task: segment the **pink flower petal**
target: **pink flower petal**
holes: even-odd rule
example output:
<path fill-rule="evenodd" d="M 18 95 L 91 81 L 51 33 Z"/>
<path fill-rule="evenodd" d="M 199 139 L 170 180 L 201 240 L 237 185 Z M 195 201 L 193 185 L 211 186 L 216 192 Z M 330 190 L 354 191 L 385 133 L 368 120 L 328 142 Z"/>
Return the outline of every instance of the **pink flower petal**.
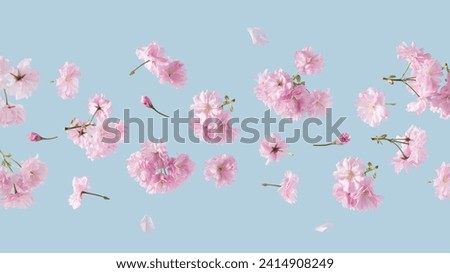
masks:
<path fill-rule="evenodd" d="M 325 224 L 320 225 L 315 228 L 315 231 L 323 233 L 321 232 L 323 232 L 327 230 L 328 228 L 333 227 L 333 224 L 329 223 L 325 223 Z"/>
<path fill-rule="evenodd" d="M 262 29 L 255 27 L 250 27 L 246 29 L 249 33 L 251 37 L 252 41 L 253 44 L 259 46 L 268 43 L 268 40 L 266 35 Z"/>
<path fill-rule="evenodd" d="M 142 231 L 146 233 L 151 232 L 155 229 L 154 223 L 153 223 L 152 219 L 148 215 L 144 215 L 144 216 L 140 222 L 140 224 Z"/>

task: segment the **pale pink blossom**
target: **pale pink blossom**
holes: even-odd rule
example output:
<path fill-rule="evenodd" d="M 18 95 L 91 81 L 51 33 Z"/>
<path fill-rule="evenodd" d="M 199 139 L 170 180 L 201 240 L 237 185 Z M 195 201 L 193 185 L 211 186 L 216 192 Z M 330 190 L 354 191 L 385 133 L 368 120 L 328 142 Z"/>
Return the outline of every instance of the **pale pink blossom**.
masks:
<path fill-rule="evenodd" d="M 80 207 L 82 202 L 82 197 L 83 193 L 88 191 L 90 187 L 89 181 L 87 177 L 85 176 L 83 177 L 74 177 L 72 183 L 73 188 L 73 192 L 70 196 L 68 200 L 73 209 L 76 209 Z"/>
<path fill-rule="evenodd" d="M 329 228 L 333 227 L 333 224 L 329 223 L 325 223 L 325 224 L 320 225 L 315 228 L 315 231 L 320 232 L 321 232 L 321 233 L 325 231 Z"/>
<path fill-rule="evenodd" d="M 7 172 L 7 170 L 2 167 L 0 167 L 0 195 L 6 195 L 12 192 L 13 188 L 13 184 L 11 174 Z"/>
<path fill-rule="evenodd" d="M 10 73 L 12 76 L 8 85 L 8 93 L 15 96 L 17 100 L 27 98 L 29 98 L 32 94 L 37 88 L 40 81 L 40 77 L 38 72 L 30 66 L 31 59 L 24 59 L 18 64 L 17 68 L 12 69 Z"/>
<path fill-rule="evenodd" d="M 66 130 L 68 138 L 69 139 L 75 144 L 79 146 L 79 147 L 83 149 L 87 146 L 89 142 L 90 136 L 86 134 L 86 128 L 82 127 L 85 123 L 84 121 L 81 121 L 75 118 L 71 122 L 70 126 L 68 127 L 78 127 L 70 130 Z"/>
<path fill-rule="evenodd" d="M 423 49 L 424 48 L 416 48 L 416 46 L 414 42 L 409 46 L 404 42 L 397 47 L 397 56 L 399 59 L 403 59 L 409 62 L 410 63 L 412 68 L 415 69 L 424 63 L 426 60 L 431 59 L 431 55 L 429 53 L 425 53 Z"/>
<path fill-rule="evenodd" d="M 287 147 L 288 149 L 288 145 L 285 140 L 281 140 L 281 138 L 279 134 L 273 134 L 272 132 L 269 139 L 265 138 L 261 141 L 260 145 L 259 152 L 261 156 L 267 159 L 266 161 L 266 165 L 268 164 L 272 161 L 279 161 L 281 157 L 288 154 Z"/>
<path fill-rule="evenodd" d="M 305 47 L 304 49 L 295 52 L 295 65 L 300 73 L 305 75 L 314 74 L 321 72 L 323 69 L 324 64 L 323 63 L 323 59 L 321 56 L 314 53 L 312 48 L 310 47 Z"/>
<path fill-rule="evenodd" d="M 358 115 L 362 121 L 372 127 L 379 126 L 382 122 L 388 118 L 389 113 L 385 103 L 385 98 L 383 93 L 379 92 L 373 88 L 368 88 L 368 89 L 360 93 L 356 102 L 356 106 Z"/>
<path fill-rule="evenodd" d="M 28 140 L 29 140 L 33 142 L 37 142 L 42 140 L 42 136 L 41 136 L 35 132 L 31 132 L 28 136 Z"/>
<path fill-rule="evenodd" d="M 444 86 L 441 88 L 439 93 L 433 95 L 430 100 L 431 100 L 431 110 L 440 114 L 441 119 L 449 119 L 450 117 L 450 73 L 448 73 L 446 78 L 446 82 Z"/>
<path fill-rule="evenodd" d="M 357 210 L 364 211 L 374 209 L 378 207 L 382 200 L 382 196 L 376 194 L 374 188 L 374 180 L 369 177 L 365 177 L 359 182 L 360 186 L 354 194 L 352 198 L 356 200 L 355 209 Z"/>
<path fill-rule="evenodd" d="M 164 84 L 168 83 L 172 85 L 176 88 L 180 88 L 180 87 L 184 86 L 187 80 L 184 64 L 177 60 L 170 60 L 169 62 L 164 64 L 165 65 L 160 65 L 159 69 L 157 70 L 159 71 L 158 75 L 160 78 L 160 84 Z"/>
<path fill-rule="evenodd" d="M 144 215 L 140 222 L 140 226 L 143 232 L 148 233 L 148 232 L 152 232 L 155 228 L 152 218 L 147 215 Z"/>
<path fill-rule="evenodd" d="M 11 125 L 16 125 L 21 124 L 24 122 L 25 118 L 25 111 L 23 106 L 21 105 L 15 105 L 11 103 L 8 104 L 10 105 L 6 105 L 6 103 L 0 96 L 0 125 L 4 127 L 7 127 Z"/>
<path fill-rule="evenodd" d="M 407 171 L 412 167 L 417 167 L 423 163 L 426 158 L 427 154 L 426 148 L 427 136 L 425 131 L 413 125 L 406 131 L 404 136 L 398 136 L 397 139 L 403 139 L 410 144 L 401 144 L 402 152 L 397 150 L 396 156 L 392 160 L 396 173 L 398 173 L 404 169 Z"/>
<path fill-rule="evenodd" d="M 4 207 L 5 208 L 19 208 L 21 209 L 26 208 L 32 205 L 33 201 L 32 195 L 28 192 L 20 192 L 15 193 L 10 193 L 1 199 L 0 198 L 0 202 Z"/>
<path fill-rule="evenodd" d="M 435 189 L 435 193 L 437 197 L 441 200 L 448 199 L 450 199 L 450 164 L 443 162 L 440 167 L 436 169 L 437 177 L 434 179 L 433 184 Z"/>
<path fill-rule="evenodd" d="M 336 199 L 339 203 L 341 203 L 344 208 L 355 209 L 356 204 L 357 200 L 353 198 L 354 196 L 354 192 L 357 190 L 351 191 L 347 191 L 349 190 L 344 189 L 344 185 L 341 183 L 335 183 L 333 187 L 333 194 Z M 358 188 L 356 189 L 359 189 L 359 185 L 358 183 Z"/>
<path fill-rule="evenodd" d="M 58 94 L 61 98 L 65 100 L 74 98 L 78 92 L 79 88 L 79 79 L 81 75 L 79 68 L 76 64 L 66 62 L 59 70 L 60 77 L 56 81 L 56 85 L 58 90 Z"/>
<path fill-rule="evenodd" d="M 324 116 L 326 113 L 327 108 L 331 108 L 332 106 L 332 100 L 331 95 L 329 90 L 323 91 L 315 90 L 309 94 L 309 104 L 307 108 L 307 110 L 308 114 L 312 117 L 317 117 Z"/>
<path fill-rule="evenodd" d="M 168 62 L 168 60 L 165 56 L 165 52 L 163 48 L 158 44 L 155 42 L 150 42 L 149 45 L 141 47 L 136 50 L 136 54 L 139 60 L 141 60 L 145 62 L 148 61 L 145 65 L 146 68 L 151 72 L 156 75 L 160 74 L 158 70 L 160 66 Z"/>
<path fill-rule="evenodd" d="M 195 116 L 201 120 L 199 121 L 203 121 L 209 117 L 216 117 L 222 110 L 221 108 L 223 101 L 216 91 L 210 91 L 206 90 L 208 91 L 203 91 L 197 95 L 193 98 L 194 104 L 192 104 L 190 108 L 194 111 Z"/>
<path fill-rule="evenodd" d="M 125 130 L 123 121 L 119 121 L 118 123 L 109 123 L 108 126 L 110 129 L 106 130 L 101 124 L 94 126 L 90 126 L 86 128 L 86 138 L 84 142 L 84 147 L 86 150 L 86 154 L 88 158 L 92 160 L 102 158 L 104 158 L 109 155 L 117 149 L 118 144 L 122 142 L 123 140 Z"/>
<path fill-rule="evenodd" d="M 234 181 L 237 170 L 237 163 L 234 157 L 230 155 L 223 154 L 213 157 L 206 161 L 206 165 L 204 173 L 205 179 L 209 181 L 212 179 L 216 181 L 216 186 L 219 187 L 230 185 Z"/>
<path fill-rule="evenodd" d="M 309 109 L 310 105 L 310 94 L 302 84 L 297 86 L 293 87 L 289 94 L 282 97 L 275 102 L 273 108 L 276 113 L 284 118 L 292 118 L 293 120 L 297 120 L 301 118 L 306 115 Z"/>
<path fill-rule="evenodd" d="M 112 110 L 111 105 L 111 101 L 106 98 L 103 94 L 95 94 L 95 96 L 94 97 L 89 99 L 88 106 L 89 113 L 92 115 L 95 115 L 98 119 L 102 120 L 109 117 L 111 113 Z"/>
<path fill-rule="evenodd" d="M 209 117 L 202 121 L 198 122 L 194 122 L 193 127 L 193 131 L 195 135 L 204 141 L 210 143 L 217 144 L 232 143 L 236 139 L 239 134 L 239 129 L 232 127 L 231 118 L 232 118 L 230 112 L 226 111 L 221 111 L 214 117 Z"/>
<path fill-rule="evenodd" d="M 195 166 L 194 162 L 189 158 L 188 154 L 184 153 L 181 154 L 174 158 L 169 158 L 168 167 L 168 169 L 170 173 L 174 173 L 176 177 L 179 177 L 179 179 L 184 180 L 186 179 L 193 173 Z"/>
<path fill-rule="evenodd" d="M 249 32 L 253 45 L 255 45 L 259 46 L 268 43 L 268 40 L 266 35 L 263 30 L 257 27 L 250 27 L 246 29 Z"/>
<path fill-rule="evenodd" d="M 144 106 L 148 108 L 152 108 L 153 106 L 152 102 L 148 96 L 142 96 L 140 102 L 141 100 L 141 102 Z"/>
<path fill-rule="evenodd" d="M 0 56 L 0 91 L 6 88 L 7 86 L 10 81 L 12 69 L 13 69 L 8 59 L 7 59 L 2 56 Z"/>
<path fill-rule="evenodd" d="M 363 179 L 365 175 L 366 165 L 358 158 L 347 157 L 340 161 L 336 165 L 336 171 L 333 172 L 333 175 L 338 182 L 342 185 L 342 189 L 347 192 L 353 192 L 359 188 L 359 181 Z"/>
<path fill-rule="evenodd" d="M 295 174 L 291 171 L 286 171 L 284 175 L 284 178 L 278 191 L 282 197 L 287 203 L 292 204 L 296 203 L 297 197 L 297 188 L 299 180 L 297 175 Z"/>
<path fill-rule="evenodd" d="M 25 160 L 21 162 L 21 166 L 19 174 L 20 179 L 17 185 L 23 191 L 27 191 L 27 192 L 31 191 L 40 185 L 47 177 L 48 171 L 48 167 L 43 161 L 39 160 L 38 155 Z"/>

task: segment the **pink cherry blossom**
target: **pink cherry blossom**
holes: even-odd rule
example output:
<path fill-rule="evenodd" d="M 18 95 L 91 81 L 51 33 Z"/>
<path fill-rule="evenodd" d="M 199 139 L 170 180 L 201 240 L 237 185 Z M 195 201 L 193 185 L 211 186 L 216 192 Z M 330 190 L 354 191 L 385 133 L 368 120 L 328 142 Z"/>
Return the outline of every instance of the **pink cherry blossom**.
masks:
<path fill-rule="evenodd" d="M 315 231 L 320 232 L 321 232 L 321 233 L 325 231 L 329 228 L 333 227 L 333 224 L 329 223 L 325 223 L 325 224 L 320 225 L 315 228 Z"/>
<path fill-rule="evenodd" d="M 197 95 L 193 98 L 194 104 L 191 105 L 191 109 L 193 110 L 196 117 L 203 121 L 209 117 L 215 117 L 221 112 L 221 108 L 223 101 L 217 92 L 213 91 L 203 91 Z"/>
<path fill-rule="evenodd" d="M 28 136 L 28 140 L 29 140 L 33 142 L 37 142 L 42 140 L 42 137 L 38 134 L 35 132 L 31 132 Z"/>
<path fill-rule="evenodd" d="M 347 157 L 340 161 L 336 165 L 336 171 L 333 172 L 333 175 L 338 182 L 343 185 L 342 186 L 343 191 L 352 192 L 359 188 L 359 181 L 362 180 L 365 175 L 366 165 L 358 158 Z"/>
<path fill-rule="evenodd" d="M 25 111 L 23 106 L 21 105 L 15 105 L 11 103 L 8 104 L 10 105 L 6 105 L 6 103 L 0 96 L 0 125 L 4 127 L 7 127 L 11 125 L 16 125 L 21 124 L 24 122 L 25 118 Z"/>
<path fill-rule="evenodd" d="M 312 117 L 317 117 L 324 116 L 326 113 L 326 109 L 332 107 L 332 100 L 331 95 L 329 90 L 323 91 L 315 90 L 309 94 L 309 104 L 307 110 L 308 114 Z"/>
<path fill-rule="evenodd" d="M 195 135 L 204 141 L 210 143 L 217 144 L 232 143 L 236 139 L 239 134 L 239 129 L 232 127 L 231 118 L 232 118 L 230 112 L 226 111 L 221 111 L 214 117 L 209 117 L 202 122 L 195 122 L 193 125 L 193 131 Z"/>
<path fill-rule="evenodd" d="M 79 88 L 79 79 L 81 75 L 79 68 L 76 64 L 66 62 L 59 70 L 60 76 L 56 81 L 56 85 L 58 90 L 58 94 L 63 100 L 69 99 L 73 99 L 78 92 Z"/>
<path fill-rule="evenodd" d="M 316 74 L 322 71 L 324 66 L 322 57 L 320 55 L 314 54 L 313 49 L 310 47 L 305 47 L 304 49 L 295 52 L 295 65 L 298 69 L 299 73 L 307 75 L 312 74 Z"/>
<path fill-rule="evenodd" d="M 7 86 L 12 76 L 10 74 L 12 71 L 12 67 L 8 59 L 7 59 L 2 56 L 0 56 L 0 90 L 6 89 Z"/>
<path fill-rule="evenodd" d="M 387 108 L 385 104 L 385 98 L 383 93 L 379 92 L 373 88 L 368 88 L 368 89 L 360 93 L 356 102 L 356 106 L 358 115 L 362 120 L 364 122 L 370 126 L 373 127 L 379 126 L 383 121 L 387 119 L 389 113 Z"/>
<path fill-rule="evenodd" d="M 360 181 L 360 185 L 361 185 L 358 190 L 353 197 L 353 198 L 357 200 L 356 203 L 355 209 L 357 210 L 364 211 L 374 209 L 378 207 L 382 200 L 382 196 L 376 194 L 374 188 L 374 181 L 372 178 L 368 177 L 364 177 L 364 179 Z"/>
<path fill-rule="evenodd" d="M 142 96 L 141 99 L 141 103 L 148 108 L 152 108 L 153 106 L 152 102 L 148 96 Z"/>
<path fill-rule="evenodd" d="M 344 145 L 350 142 L 351 141 L 351 137 L 348 133 L 344 132 L 345 133 L 342 133 L 336 141 L 336 144 L 339 145 Z"/>
<path fill-rule="evenodd" d="M 450 73 L 448 73 L 446 79 L 446 84 L 441 88 L 439 93 L 434 94 L 431 98 L 431 110 L 440 114 L 441 119 L 449 119 L 450 117 Z"/>
<path fill-rule="evenodd" d="M 98 119 L 102 120 L 109 117 L 111 113 L 112 109 L 111 108 L 111 101 L 106 98 L 103 94 L 95 94 L 94 98 L 89 99 L 88 108 L 89 112 L 91 115 L 95 115 Z"/>
<path fill-rule="evenodd" d="M 165 52 L 163 48 L 158 44 L 156 42 L 152 42 L 147 46 L 145 46 L 141 47 L 136 50 L 136 54 L 139 60 L 146 62 L 145 67 L 152 73 L 156 75 L 160 74 L 159 73 L 159 67 L 164 64 L 168 62 L 168 60 L 165 56 Z"/>
<path fill-rule="evenodd" d="M 436 169 L 437 177 L 434 179 L 433 184 L 435 189 L 435 193 L 437 197 L 441 200 L 448 199 L 450 199 L 450 164 L 443 162 L 440 167 Z"/>
<path fill-rule="evenodd" d="M 163 193 L 174 190 L 180 186 L 184 182 L 192 175 L 194 168 L 194 163 L 187 154 L 181 154 L 175 158 L 171 157 L 167 154 L 166 145 L 165 143 L 154 143 L 150 141 L 147 141 L 138 152 L 131 154 L 127 161 L 127 165 L 128 173 L 138 181 L 141 187 L 145 188 L 148 194 Z"/>
<path fill-rule="evenodd" d="M 335 183 L 333 187 L 333 194 L 338 202 L 341 203 L 344 208 L 355 209 L 357 200 L 353 198 L 354 196 L 354 191 L 348 191 L 344 189 L 344 185 L 341 183 Z M 359 183 L 358 185 L 358 190 L 359 188 Z"/>
<path fill-rule="evenodd" d="M 160 65 L 159 70 L 158 76 L 160 77 L 160 84 L 164 84 L 168 83 L 172 85 L 176 88 L 179 88 L 184 86 L 187 80 L 184 64 L 177 60 L 174 60 L 164 64 L 165 65 Z"/>
<path fill-rule="evenodd" d="M 234 157 L 230 155 L 223 154 L 213 157 L 206 161 L 206 165 L 204 173 L 205 179 L 209 181 L 209 180 L 214 179 L 216 182 L 216 186 L 219 187 L 230 185 L 234 181 L 237 170 L 237 163 Z"/>
<path fill-rule="evenodd" d="M 249 33 L 252 40 L 253 45 L 255 45 L 260 46 L 265 44 L 268 43 L 268 40 L 266 35 L 263 30 L 257 27 L 251 27 L 247 28 L 247 30 Z"/>
<path fill-rule="evenodd" d="M 279 134 L 272 134 L 271 133 L 269 141 L 266 137 L 261 141 L 259 151 L 261 156 L 267 159 L 266 161 L 266 165 L 272 161 L 279 161 L 281 157 L 288 154 L 287 147 L 288 149 L 288 144 L 283 140 L 281 140 L 281 138 Z"/>
<path fill-rule="evenodd" d="M 148 233 L 148 232 L 152 232 L 155 228 L 152 218 L 147 215 L 144 215 L 140 222 L 140 226 L 143 232 Z"/>
<path fill-rule="evenodd" d="M 284 178 L 278 191 L 282 197 L 287 203 L 292 204 L 296 203 L 297 195 L 297 188 L 299 179 L 298 178 L 296 174 L 295 174 L 291 171 L 286 171 L 284 175 Z"/>
<path fill-rule="evenodd" d="M 85 176 L 83 177 L 74 177 L 72 183 L 73 188 L 73 192 L 70 196 L 68 200 L 73 209 L 76 209 L 80 207 L 82 202 L 82 197 L 83 193 L 88 191 L 90 187 L 89 181 L 87 177 Z"/>
<path fill-rule="evenodd" d="M 3 208 L 19 208 L 21 209 L 26 208 L 32 205 L 33 201 L 32 195 L 28 192 L 22 192 L 20 193 L 11 193 L 7 194 L 4 198 L 0 199 L 0 203 L 5 207 Z"/>
<path fill-rule="evenodd" d="M 107 126 L 111 129 L 107 130 L 100 124 L 96 126 L 90 126 L 86 128 L 86 138 L 84 143 L 84 147 L 86 150 L 86 154 L 88 158 L 92 160 L 106 157 L 116 150 L 119 143 L 123 141 L 124 131 L 125 130 L 123 120 L 118 123 L 111 123 Z M 118 139 L 116 133 L 121 135 Z M 115 132 L 109 131 L 113 128 Z"/>
<path fill-rule="evenodd" d="M 68 138 L 69 139 L 75 144 L 84 149 L 87 145 L 89 141 L 90 137 L 86 133 L 86 128 L 81 127 L 87 122 L 81 121 L 75 118 L 71 122 L 70 127 L 78 127 L 70 130 L 66 130 Z"/>
<path fill-rule="evenodd" d="M 21 179 L 16 185 L 23 191 L 30 192 L 41 184 L 47 178 L 48 168 L 46 164 L 43 161 L 39 160 L 38 155 L 21 162 L 21 166 L 19 174 Z"/>
<path fill-rule="evenodd" d="M 429 53 L 425 53 L 423 49 L 421 47 L 420 49 L 416 48 L 416 46 L 414 42 L 409 46 L 404 42 L 397 47 L 397 56 L 399 59 L 403 59 L 409 62 L 410 63 L 412 68 L 415 69 L 421 65 L 423 64 L 423 62 L 431 58 L 431 56 Z"/>
<path fill-rule="evenodd" d="M 31 59 L 24 59 L 18 64 L 17 68 L 12 69 L 10 73 L 12 76 L 8 85 L 8 93 L 15 96 L 17 100 L 27 98 L 29 98 L 39 85 L 40 79 L 39 73 L 30 66 Z"/>
<path fill-rule="evenodd" d="M 0 167 L 0 195 L 6 195 L 12 192 L 13 188 L 13 184 L 11 174 L 7 172 L 7 170 L 2 167 Z"/>
<path fill-rule="evenodd" d="M 397 137 L 397 139 L 405 139 L 406 142 L 409 142 L 409 144 L 402 144 L 401 146 L 402 152 L 397 150 L 396 156 L 392 160 L 396 173 L 398 173 L 404 169 L 407 171 L 412 167 L 417 167 L 422 164 L 425 159 L 426 159 L 427 153 L 425 145 L 427 141 L 427 136 L 425 131 L 413 125 L 404 133 L 406 134 L 402 137 Z"/>

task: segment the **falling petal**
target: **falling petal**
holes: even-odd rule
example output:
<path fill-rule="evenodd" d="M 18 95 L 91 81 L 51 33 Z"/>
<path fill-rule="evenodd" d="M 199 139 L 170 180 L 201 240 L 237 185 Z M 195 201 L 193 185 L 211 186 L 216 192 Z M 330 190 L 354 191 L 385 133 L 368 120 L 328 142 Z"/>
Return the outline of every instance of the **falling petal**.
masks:
<path fill-rule="evenodd" d="M 154 224 L 152 220 L 148 215 L 144 215 L 140 223 L 141 228 L 143 232 L 152 232 L 155 228 Z"/>
<path fill-rule="evenodd" d="M 251 36 L 252 42 L 255 45 L 263 45 L 269 42 L 268 41 L 266 34 L 260 28 L 254 27 L 248 27 L 247 30 Z"/>
<path fill-rule="evenodd" d="M 319 232 L 323 232 L 327 230 L 329 228 L 333 226 L 334 225 L 330 223 L 326 223 L 321 225 L 320 225 L 315 228 L 315 231 Z"/>

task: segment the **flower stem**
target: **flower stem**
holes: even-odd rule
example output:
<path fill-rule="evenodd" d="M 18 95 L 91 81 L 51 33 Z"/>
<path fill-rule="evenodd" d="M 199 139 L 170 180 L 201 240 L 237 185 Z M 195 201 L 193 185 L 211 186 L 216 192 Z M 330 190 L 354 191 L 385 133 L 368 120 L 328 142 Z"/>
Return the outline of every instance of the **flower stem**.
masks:
<path fill-rule="evenodd" d="M 51 140 L 56 139 L 59 137 L 57 136 L 53 136 L 55 137 L 45 138 L 47 137 L 42 137 L 42 140 Z"/>
<path fill-rule="evenodd" d="M 408 158 L 403 151 L 399 145 L 400 144 L 410 145 L 409 144 L 410 139 L 406 139 L 400 138 L 401 139 L 391 138 L 387 138 L 386 135 L 383 135 L 379 137 L 372 137 L 371 139 L 372 141 L 376 141 L 377 143 L 381 143 L 381 141 L 387 141 L 395 145 L 402 154 L 404 159 L 406 159 Z"/>
<path fill-rule="evenodd" d="M 319 144 L 313 144 L 313 146 L 320 147 L 329 146 L 334 145 L 337 143 L 335 142 L 329 142 L 331 143 Z"/>
<path fill-rule="evenodd" d="M 391 103 L 387 102 L 389 103 L 385 103 L 385 105 L 392 106 L 396 106 L 396 103 Z"/>
<path fill-rule="evenodd" d="M 281 185 L 277 184 L 265 183 L 260 184 L 265 187 L 269 186 L 276 187 L 281 187 Z"/>
<path fill-rule="evenodd" d="M 405 78 L 405 76 L 409 69 L 411 65 L 411 63 L 409 63 L 405 70 L 400 78 L 396 78 L 395 75 L 392 75 L 388 77 L 383 77 L 382 79 L 386 81 L 390 84 L 394 84 L 394 82 L 401 82 L 403 83 L 414 92 L 417 97 L 421 97 L 420 96 L 415 90 L 408 82 L 409 81 L 415 81 L 415 77 L 409 77 Z"/>
<path fill-rule="evenodd" d="M 106 196 L 95 193 L 88 192 L 84 191 L 82 191 L 81 194 L 86 194 L 99 197 L 103 198 L 105 200 L 110 200 L 110 198 Z"/>
<path fill-rule="evenodd" d="M 6 89 L 3 89 L 4 94 L 5 98 L 5 103 L 8 107 L 9 105 L 8 97 Z"/>
<path fill-rule="evenodd" d="M 159 111 L 154 107 L 152 106 L 151 108 L 157 113 L 162 116 L 169 118 L 169 116 Z"/>
<path fill-rule="evenodd" d="M 69 127 L 65 127 L 65 131 L 66 131 L 79 128 L 85 128 L 89 126 L 95 126 L 95 124 L 93 123 L 85 123 L 87 124 L 78 125 Z"/>
<path fill-rule="evenodd" d="M 148 60 L 144 62 L 132 70 L 129 74 L 129 76 L 130 76 L 134 75 L 137 70 L 149 62 L 151 61 L 149 60 Z"/>

